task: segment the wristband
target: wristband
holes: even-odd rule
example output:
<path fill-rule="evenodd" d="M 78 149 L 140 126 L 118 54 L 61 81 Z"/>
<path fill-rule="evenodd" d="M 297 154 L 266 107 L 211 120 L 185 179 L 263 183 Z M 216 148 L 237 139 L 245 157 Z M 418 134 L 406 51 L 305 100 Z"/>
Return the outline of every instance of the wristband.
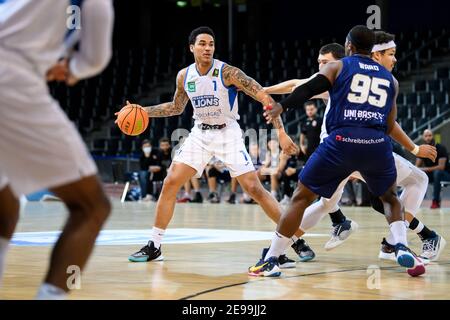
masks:
<path fill-rule="evenodd" d="M 420 149 L 418 145 L 415 145 L 414 149 L 410 151 L 412 154 L 416 156 L 419 152 Z"/>

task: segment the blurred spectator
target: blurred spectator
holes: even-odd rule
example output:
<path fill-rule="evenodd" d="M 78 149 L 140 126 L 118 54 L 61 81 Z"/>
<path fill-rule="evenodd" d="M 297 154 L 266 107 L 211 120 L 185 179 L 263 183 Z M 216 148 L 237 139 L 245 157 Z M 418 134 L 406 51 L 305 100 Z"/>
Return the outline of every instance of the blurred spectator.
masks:
<path fill-rule="evenodd" d="M 277 140 L 271 139 L 268 143 L 268 148 L 266 156 L 262 166 L 259 170 L 260 174 L 259 175 L 261 180 L 264 181 L 270 179 L 270 187 L 272 196 L 279 200 L 278 193 L 279 182 L 278 171 L 279 162 L 280 154 L 280 149 L 279 144 Z"/>
<path fill-rule="evenodd" d="M 193 203 L 203 203 L 203 197 L 200 191 L 200 179 L 194 177 L 187 181 L 184 185 L 184 190 L 185 190 L 182 197 L 177 200 L 178 203 L 192 202 Z M 194 192 L 194 196 L 192 199 L 191 194 L 193 188 Z"/>
<path fill-rule="evenodd" d="M 210 163 L 207 167 L 206 171 L 209 190 L 208 202 L 213 203 L 220 203 L 220 197 L 217 191 L 217 185 L 218 181 L 227 182 L 231 182 L 231 177 L 229 172 L 225 166 L 223 162 L 215 158 L 213 158 Z"/>
<path fill-rule="evenodd" d="M 257 143 L 251 143 L 249 146 L 249 154 L 251 158 L 253 164 L 258 177 L 261 181 L 265 178 L 264 177 L 261 173 L 261 169 L 263 165 L 261 159 L 259 149 L 259 147 Z M 243 190 L 243 195 L 242 202 L 248 204 L 255 204 L 256 202 L 252 199 Z"/>
<path fill-rule="evenodd" d="M 306 115 L 307 117 L 305 121 L 301 126 L 300 143 L 300 147 L 301 151 L 305 156 L 305 161 L 307 160 L 320 144 L 320 135 L 322 123 L 323 120 L 317 115 L 318 109 L 315 100 L 311 100 L 306 102 L 304 106 Z"/>
<path fill-rule="evenodd" d="M 159 150 L 152 148 L 151 142 L 146 139 L 142 141 L 142 153 L 140 157 L 140 166 L 139 179 L 141 190 L 141 196 L 144 201 L 148 201 L 152 199 L 153 187 L 152 180 L 153 182 L 155 177 L 161 181 L 162 181 L 161 176 L 162 178 L 161 172 L 162 168 Z"/>
<path fill-rule="evenodd" d="M 301 170 L 301 165 L 299 162 L 298 156 L 291 156 L 284 154 L 286 153 L 281 152 L 280 156 L 280 160 L 278 174 L 280 182 L 282 185 L 282 189 L 281 191 L 282 195 L 282 199 L 280 204 L 284 206 L 288 204 L 292 195 L 294 189 L 293 185 L 296 185 L 298 181 L 298 175 Z"/>
<path fill-rule="evenodd" d="M 162 169 L 162 175 L 163 179 L 165 178 L 167 174 L 167 170 L 168 170 L 171 164 L 172 160 L 172 150 L 171 146 L 170 141 L 168 138 L 164 137 L 159 140 L 159 146 L 160 154 Z"/>
<path fill-rule="evenodd" d="M 431 209 L 435 209 L 440 208 L 441 181 L 450 181 L 450 167 L 448 159 L 448 154 L 446 148 L 440 144 L 436 144 L 434 138 L 433 134 L 431 130 L 428 129 L 423 132 L 423 139 L 426 144 L 433 145 L 437 148 L 437 156 L 434 162 L 429 159 L 425 159 L 419 158 L 416 159 L 416 166 L 420 168 L 427 174 L 429 178 L 433 183 L 433 198 L 432 202 Z"/>

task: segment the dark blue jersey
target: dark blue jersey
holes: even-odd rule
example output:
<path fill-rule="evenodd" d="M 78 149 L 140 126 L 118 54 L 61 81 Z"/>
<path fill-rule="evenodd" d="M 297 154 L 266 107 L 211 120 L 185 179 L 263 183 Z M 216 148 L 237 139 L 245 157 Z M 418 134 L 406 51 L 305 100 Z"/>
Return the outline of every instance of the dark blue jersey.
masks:
<path fill-rule="evenodd" d="M 391 73 L 385 68 L 367 56 L 355 55 L 341 59 L 343 65 L 340 73 L 336 79 L 330 92 L 330 109 L 326 118 L 326 127 L 328 134 L 339 128 L 347 127 L 366 128 L 373 128 L 385 131 L 387 127 L 387 119 L 392 108 L 395 97 L 395 88 L 394 79 Z"/>

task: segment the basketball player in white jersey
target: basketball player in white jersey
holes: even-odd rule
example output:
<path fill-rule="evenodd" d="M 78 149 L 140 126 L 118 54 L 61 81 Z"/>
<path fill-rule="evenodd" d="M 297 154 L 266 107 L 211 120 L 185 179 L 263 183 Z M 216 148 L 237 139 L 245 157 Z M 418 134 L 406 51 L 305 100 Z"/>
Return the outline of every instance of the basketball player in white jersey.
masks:
<path fill-rule="evenodd" d="M 69 212 L 68 220 L 52 252 L 48 272 L 37 294 L 36 299 L 64 299 L 69 291 L 67 284 L 68 266 L 84 267 L 92 250 L 99 231 L 110 212 L 110 204 L 97 177 L 97 169 L 75 127 L 49 93 L 46 81 L 46 76 L 73 84 L 78 80 L 98 74 L 106 67 L 111 55 L 111 42 L 113 22 L 113 8 L 110 0 L 85 0 L 81 8 L 82 21 L 79 51 L 73 51 L 66 63 L 58 64 L 58 60 L 65 51 L 64 38 L 68 30 L 66 23 L 68 18 L 67 11 L 70 0 L 15 0 L 0 2 L 0 176 L 0 281 L 5 263 L 5 256 L 19 216 L 18 196 L 49 188 L 65 203 Z"/>
<path fill-rule="evenodd" d="M 397 184 L 404 189 L 399 199 L 405 207 L 405 224 L 419 236 L 423 243 L 421 257 L 426 261 L 436 261 L 445 246 L 446 242 L 444 238 L 428 228 L 420 221 L 415 216 L 425 195 L 428 184 L 428 178 L 423 172 L 401 156 L 394 153 L 395 164 L 397 171 Z M 333 231 L 331 239 L 325 244 L 325 249 L 330 250 L 342 244 L 350 235 L 354 229 L 353 222 L 349 222 L 339 209 L 338 202 L 342 196 L 344 187 L 348 180 L 348 178 L 341 183 L 336 191 L 330 199 L 322 199 L 309 207 L 306 211 L 300 227 L 305 232 L 317 224 L 328 212 L 333 212 L 329 216 L 335 215 L 342 220 L 333 224 Z M 372 58 L 390 71 L 394 68 L 396 62 L 394 36 L 381 31 L 376 31 L 376 44 L 372 51 Z M 436 150 L 425 145 L 416 146 L 397 123 L 390 136 L 418 157 L 429 158 L 436 158 Z M 293 79 L 265 89 L 270 93 L 284 93 L 288 90 L 293 90 L 297 86 L 302 84 L 305 80 Z M 388 242 L 392 243 L 390 234 L 387 239 L 383 239 L 379 259 L 387 259 L 395 261 L 395 254 Z M 335 61 L 333 55 L 327 56 L 319 55 L 319 68 L 329 61 Z M 384 212 L 382 204 L 375 199 L 372 199 L 374 209 L 382 213 Z M 326 128 L 322 125 L 321 141 L 327 136 Z M 313 251 L 304 250 L 304 254 L 314 257 Z M 359 173 L 355 173 L 353 178 L 363 180 Z M 327 100 L 327 92 L 319 97 Z M 330 106 L 326 106 L 325 117 Z"/>
<path fill-rule="evenodd" d="M 194 176 L 200 176 L 211 158 L 215 156 L 219 160 L 223 162 L 228 169 L 232 178 L 235 177 L 245 192 L 251 196 L 262 208 L 271 219 L 276 222 L 280 216 L 280 207 L 277 201 L 264 189 L 257 176 L 250 156 L 245 148 L 242 132 L 237 122 L 239 118 L 237 100 L 237 90 L 240 90 L 264 105 L 274 101 L 256 81 L 246 75 L 239 69 L 213 58 L 214 52 L 215 39 L 213 31 L 207 27 L 201 27 L 192 31 L 189 38 L 190 51 L 194 54 L 195 63 L 181 70 L 177 76 L 177 85 L 173 101 L 155 106 L 146 107 L 149 117 L 167 117 L 181 114 L 190 99 L 193 107 L 195 123 L 191 132 L 177 152 L 165 180 L 161 194 L 156 207 L 156 216 L 151 239 L 145 247 L 128 257 L 131 262 L 144 262 L 163 259 L 161 252 L 161 244 L 163 236 L 173 214 L 177 192 L 184 183 Z M 281 118 L 277 118 L 274 125 L 277 130 L 281 147 L 287 154 L 294 154 L 299 150 L 283 129 Z M 295 267 L 295 262 L 287 259 L 283 254 L 281 258 L 285 267 Z"/>

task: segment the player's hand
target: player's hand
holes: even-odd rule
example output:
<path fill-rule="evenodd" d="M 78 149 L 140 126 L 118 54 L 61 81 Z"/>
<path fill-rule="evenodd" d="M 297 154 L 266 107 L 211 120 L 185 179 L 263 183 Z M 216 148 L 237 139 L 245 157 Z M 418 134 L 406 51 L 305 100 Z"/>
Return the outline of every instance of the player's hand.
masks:
<path fill-rule="evenodd" d="M 46 76 L 46 80 L 49 82 L 56 81 L 61 82 L 66 81 L 67 78 L 69 73 L 68 63 L 68 59 L 63 59 L 59 61 L 48 70 Z"/>
<path fill-rule="evenodd" d="M 294 175 L 297 171 L 295 168 L 289 167 L 285 170 L 285 174 L 288 176 L 290 176 Z"/>
<path fill-rule="evenodd" d="M 284 132 L 280 132 L 279 137 L 279 141 L 281 149 L 282 147 L 283 152 L 289 155 L 294 155 L 298 154 L 299 150 L 297 146 L 288 135 Z"/>
<path fill-rule="evenodd" d="M 127 106 L 131 104 L 127 99 L 125 106 L 121 108 L 122 109 L 117 112 L 113 114 L 117 117 L 121 111 Z M 117 124 L 118 123 L 118 119 L 116 118 L 115 122 L 113 123 Z"/>
<path fill-rule="evenodd" d="M 283 110 L 282 106 L 278 103 L 275 102 L 275 104 L 264 106 L 265 113 L 264 111 L 263 115 L 267 122 L 267 124 L 271 123 L 273 120 L 274 119 L 278 117 L 283 111 Z"/>
<path fill-rule="evenodd" d="M 306 146 L 302 145 L 301 145 L 300 149 L 301 147 L 301 151 L 305 156 L 307 154 L 307 150 Z"/>
<path fill-rule="evenodd" d="M 435 146 L 430 145 L 426 144 L 423 144 L 419 146 L 419 151 L 416 156 L 420 158 L 427 158 L 434 162 L 436 159 L 437 155 L 437 151 Z"/>

